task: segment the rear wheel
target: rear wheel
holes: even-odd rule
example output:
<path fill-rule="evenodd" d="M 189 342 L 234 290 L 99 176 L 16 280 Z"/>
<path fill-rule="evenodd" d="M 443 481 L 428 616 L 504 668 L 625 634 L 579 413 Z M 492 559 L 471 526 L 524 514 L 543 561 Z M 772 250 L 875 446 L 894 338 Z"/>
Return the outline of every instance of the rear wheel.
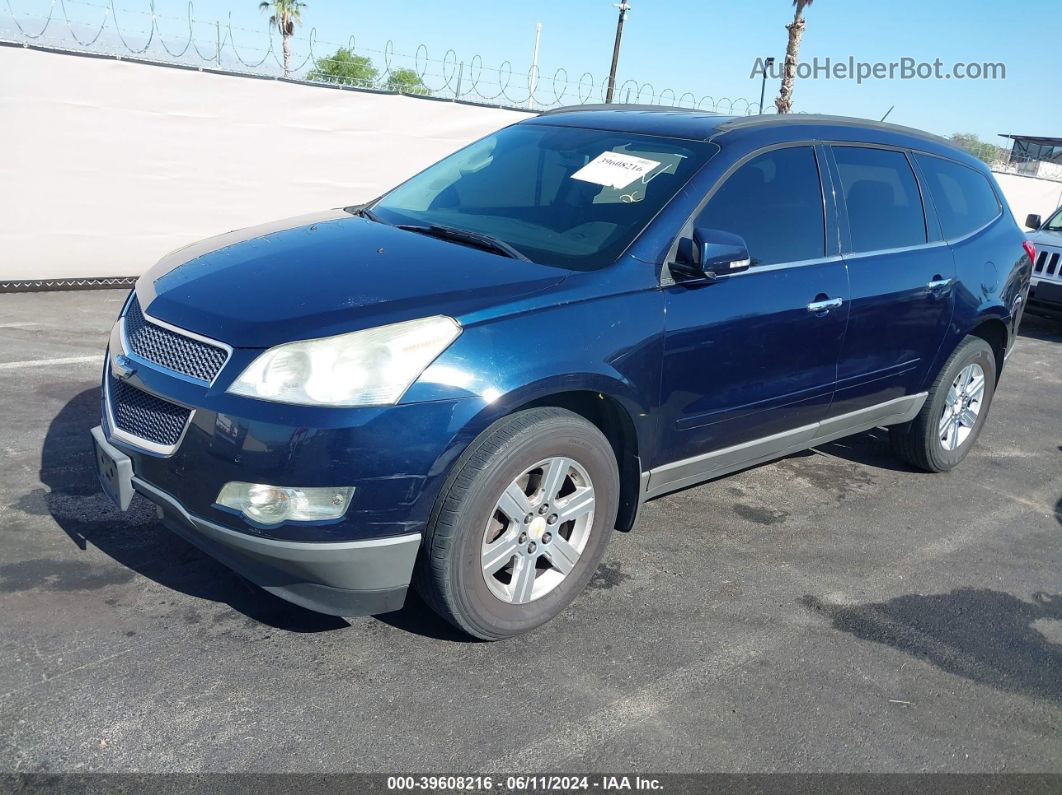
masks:
<path fill-rule="evenodd" d="M 918 416 L 912 422 L 889 428 L 891 445 L 898 456 L 916 467 L 933 472 L 947 471 L 958 465 L 970 451 L 986 420 L 996 381 L 996 364 L 995 353 L 987 342 L 977 337 L 967 337 L 947 361 L 930 388 L 927 399 Z"/>
<path fill-rule="evenodd" d="M 416 587 L 424 599 L 443 617 L 472 636 L 493 640 L 520 634 L 543 624 L 564 609 L 584 587 L 598 566 L 615 523 L 619 490 L 618 466 L 610 443 L 597 428 L 576 414 L 555 407 L 523 411 L 500 420 L 482 433 L 456 464 L 432 512 L 417 570 Z"/>

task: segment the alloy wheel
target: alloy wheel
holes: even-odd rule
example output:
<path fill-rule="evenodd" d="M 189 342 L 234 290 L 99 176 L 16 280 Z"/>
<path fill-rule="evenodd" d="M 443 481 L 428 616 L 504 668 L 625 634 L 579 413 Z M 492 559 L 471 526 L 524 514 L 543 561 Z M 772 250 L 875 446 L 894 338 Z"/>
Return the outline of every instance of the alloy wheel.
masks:
<path fill-rule="evenodd" d="M 570 457 L 554 457 L 539 462 L 516 477 L 500 496 L 484 531 L 481 549 L 481 568 L 486 585 L 498 599 L 511 604 L 523 604 L 536 600 L 556 588 L 573 570 L 586 547 L 593 524 L 595 505 L 594 486 L 585 468 Z"/>
<path fill-rule="evenodd" d="M 953 451 L 962 445 L 973 431 L 982 406 L 985 392 L 985 374 L 983 368 L 978 363 L 971 363 L 961 370 L 948 389 L 942 414 L 938 424 L 938 437 L 944 449 L 948 451 Z"/>

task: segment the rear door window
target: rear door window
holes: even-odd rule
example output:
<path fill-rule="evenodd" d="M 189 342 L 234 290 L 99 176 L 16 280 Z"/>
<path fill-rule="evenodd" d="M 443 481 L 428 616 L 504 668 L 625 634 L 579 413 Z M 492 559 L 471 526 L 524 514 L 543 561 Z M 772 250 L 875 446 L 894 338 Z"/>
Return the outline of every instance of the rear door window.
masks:
<path fill-rule="evenodd" d="M 924 176 L 946 239 L 952 239 L 964 236 L 982 227 L 1001 214 L 1000 203 L 985 176 L 968 167 L 943 158 L 920 154 L 915 156 Z"/>
<path fill-rule="evenodd" d="M 835 146 L 833 149 L 847 208 L 853 253 L 858 253 L 918 245 L 927 243 L 925 215 L 916 179 L 905 154 L 899 151 L 850 146 Z"/>
<path fill-rule="evenodd" d="M 739 235 L 745 240 L 753 266 L 822 258 L 825 252 L 825 235 L 823 198 L 815 155 L 811 147 L 797 146 L 774 150 L 755 157 L 736 170 L 710 199 L 697 220 L 697 226 L 726 231 Z"/>

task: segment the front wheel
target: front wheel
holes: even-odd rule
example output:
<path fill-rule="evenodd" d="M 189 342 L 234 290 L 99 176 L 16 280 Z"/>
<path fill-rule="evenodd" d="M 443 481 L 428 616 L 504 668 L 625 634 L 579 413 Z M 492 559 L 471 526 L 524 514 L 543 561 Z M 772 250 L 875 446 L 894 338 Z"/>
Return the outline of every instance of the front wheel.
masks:
<path fill-rule="evenodd" d="M 619 492 L 619 473 L 613 448 L 602 433 L 582 417 L 557 407 L 526 410 L 500 420 L 482 433 L 456 463 L 438 498 L 427 528 L 415 579 L 418 592 L 436 612 L 462 630 L 478 638 L 494 640 L 526 632 L 553 618 L 582 591 L 600 562 L 615 523 Z"/>
<path fill-rule="evenodd" d="M 986 420 L 997 378 L 996 361 L 993 349 L 982 338 L 966 337 L 945 364 L 930 389 L 925 403 L 917 417 L 908 424 L 890 427 L 889 432 L 893 449 L 900 458 L 917 467 L 932 472 L 948 471 L 958 465 L 970 451 Z"/>

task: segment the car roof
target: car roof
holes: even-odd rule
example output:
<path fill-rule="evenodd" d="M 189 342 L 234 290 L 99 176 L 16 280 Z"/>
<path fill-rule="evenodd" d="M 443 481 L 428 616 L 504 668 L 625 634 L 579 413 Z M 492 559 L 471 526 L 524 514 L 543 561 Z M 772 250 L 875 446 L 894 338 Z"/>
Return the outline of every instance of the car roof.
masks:
<path fill-rule="evenodd" d="M 521 123 L 543 123 L 559 126 L 581 127 L 620 132 L 671 137 L 692 140 L 708 140 L 721 123 L 739 118 L 704 111 L 658 106 L 608 104 L 564 107 L 545 111 L 538 116 Z"/>
<path fill-rule="evenodd" d="M 771 143 L 788 139 L 836 140 L 911 147 L 940 154 L 983 169 L 983 164 L 942 137 L 913 128 L 880 121 L 823 114 L 765 114 L 749 116 L 725 115 L 691 109 L 659 106 L 609 104 L 565 107 L 549 110 L 521 123 L 577 127 L 638 134 L 662 136 L 698 141 L 711 141 L 724 145 L 741 142 L 752 145 Z"/>

